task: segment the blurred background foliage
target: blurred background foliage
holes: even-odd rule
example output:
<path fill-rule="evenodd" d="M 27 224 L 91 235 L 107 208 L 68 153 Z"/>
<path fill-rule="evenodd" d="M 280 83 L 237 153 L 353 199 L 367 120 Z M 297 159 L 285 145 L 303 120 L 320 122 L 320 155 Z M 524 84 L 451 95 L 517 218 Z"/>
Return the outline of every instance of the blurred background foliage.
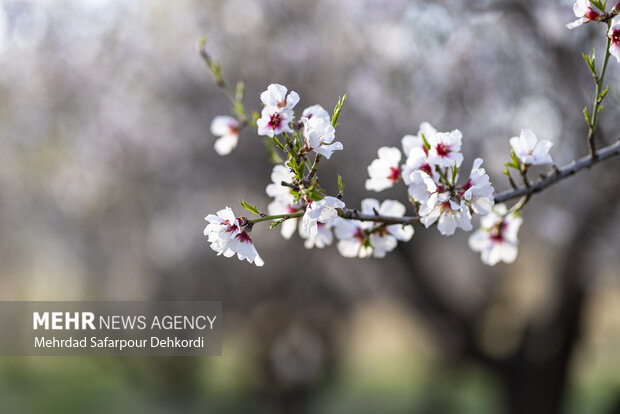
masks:
<path fill-rule="evenodd" d="M 243 131 L 238 149 L 228 157 L 217 157 L 208 127 L 213 116 L 229 113 L 229 106 L 194 49 L 200 35 L 208 34 L 207 48 L 221 63 L 226 79 L 246 81 L 248 107 L 259 109 L 258 94 L 270 83 L 278 81 L 301 94 L 300 108 L 317 103 L 331 109 L 341 94 L 349 94 L 336 135 L 346 148 L 320 167 L 321 182 L 335 194 L 337 173 L 344 177 L 346 205 L 353 206 L 370 195 L 362 189 L 368 165 L 381 145 L 398 146 L 402 135 L 415 132 L 425 119 L 441 130 L 462 129 L 464 136 L 465 169 L 480 154 L 498 191 L 509 186 L 500 174 L 508 153 L 508 139 L 525 127 L 554 142 L 553 159 L 561 165 L 586 152 L 586 127 L 580 112 L 593 93 L 593 84 L 579 53 L 604 47 L 603 28 L 592 24 L 570 33 L 563 25 L 574 19 L 571 0 L 457 0 L 432 2 L 395 0 L 226 0 L 135 0 L 7 0 L 0 2 L 0 222 L 1 300 L 223 300 L 225 314 L 223 356 L 206 358 L 0 358 L 0 397 L 4 413 L 136 412 L 375 413 L 620 412 L 620 312 L 618 162 L 611 161 L 541 194 L 526 208 L 518 262 L 488 269 L 467 246 L 465 233 L 446 239 L 434 231 L 418 230 L 412 242 L 382 260 L 351 260 L 340 257 L 334 248 L 306 251 L 298 238 L 287 241 L 257 225 L 253 236 L 266 265 L 262 269 L 214 255 L 203 236 L 204 216 L 229 204 L 238 212 L 241 197 L 265 209 L 269 200 L 264 192 L 271 169 L 259 138 L 251 131 Z M 603 138 L 611 142 L 617 132 L 620 68 L 613 60 L 608 71 L 610 90 L 601 122 Z M 403 188 L 379 195 L 405 201 Z M 562 404 L 540 402 L 550 395 Z"/>

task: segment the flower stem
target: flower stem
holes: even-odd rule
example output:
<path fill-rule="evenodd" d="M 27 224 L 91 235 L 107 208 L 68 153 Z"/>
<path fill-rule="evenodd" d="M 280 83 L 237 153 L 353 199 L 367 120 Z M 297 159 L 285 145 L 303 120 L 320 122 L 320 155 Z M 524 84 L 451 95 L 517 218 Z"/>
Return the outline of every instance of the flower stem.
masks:
<path fill-rule="evenodd" d="M 314 178 L 317 173 L 318 166 L 322 155 L 317 153 L 315 157 L 314 162 L 310 170 L 308 177 L 311 181 Z"/>
<path fill-rule="evenodd" d="M 265 215 L 264 217 L 260 217 L 253 219 L 246 219 L 246 223 L 249 225 L 253 225 L 253 224 L 265 221 L 282 219 L 287 220 L 293 218 L 298 218 L 303 216 L 304 211 L 300 211 L 292 213 L 275 215 Z"/>
<path fill-rule="evenodd" d="M 598 119 L 598 114 L 602 108 L 600 107 L 605 95 L 601 95 L 603 86 L 604 79 L 610 55 L 611 38 L 607 36 L 605 51 L 605 56 L 600 75 L 601 76 L 595 77 L 596 83 L 596 91 L 593 104 L 592 113 L 589 125 L 588 140 L 590 155 L 594 158 L 596 158 L 596 152 L 595 135 Z M 607 21 L 607 29 L 606 33 L 608 32 L 611 26 L 611 21 Z"/>
<path fill-rule="evenodd" d="M 612 157 L 620 154 L 620 137 L 615 143 L 600 149 L 595 157 L 590 155 L 577 159 L 565 166 L 560 168 L 555 168 L 549 173 L 540 179 L 531 182 L 529 187 L 524 186 L 517 189 L 504 191 L 494 196 L 495 202 L 499 203 L 525 195 L 531 195 L 537 193 L 558 182 L 572 175 L 585 168 L 589 168 L 596 164 Z"/>

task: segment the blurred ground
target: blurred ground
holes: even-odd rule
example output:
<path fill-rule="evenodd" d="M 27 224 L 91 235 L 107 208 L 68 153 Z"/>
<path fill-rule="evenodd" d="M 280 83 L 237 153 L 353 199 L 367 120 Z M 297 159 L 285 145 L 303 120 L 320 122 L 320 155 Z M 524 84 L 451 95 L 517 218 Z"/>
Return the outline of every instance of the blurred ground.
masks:
<path fill-rule="evenodd" d="M 604 46 L 598 26 L 570 32 L 563 25 L 573 19 L 572 1 L 332 1 L 234 0 L 224 1 L 8 0 L 0 3 L 0 228 L 0 300 L 223 300 L 225 308 L 224 356 L 206 359 L 72 358 L 0 358 L 0 396 L 5 412 L 266 412 L 498 413 L 501 409 L 505 386 L 489 368 L 451 351 L 450 339 L 436 334 L 437 323 L 417 306 L 421 294 L 410 281 L 411 275 L 428 274 L 431 285 L 464 316 L 488 303 L 475 338 L 486 354 L 500 357 L 514 352 L 525 328 L 547 323 L 556 308 L 563 281 L 556 270 L 570 258 L 569 248 L 587 206 L 599 203 L 604 183 L 616 193 L 617 160 L 578 176 L 537 197 L 526 209 L 519 258 L 513 266 L 484 267 L 467 247 L 465 233 L 449 239 L 419 230 L 405 250 L 382 260 L 351 260 L 340 257 L 334 248 L 307 252 L 298 238 L 286 242 L 277 234 L 257 227 L 254 238 L 267 266 L 261 269 L 214 255 L 202 234 L 204 216 L 226 205 L 236 208 L 241 197 L 263 207 L 270 201 L 264 193 L 271 169 L 259 138 L 244 130 L 238 150 L 224 159 L 215 154 L 209 128 L 212 117 L 229 112 L 227 99 L 217 90 L 194 48 L 198 37 L 207 33 L 210 53 L 221 61 L 225 78 L 246 80 L 248 108 L 259 108 L 258 94 L 271 82 L 279 82 L 301 94 L 300 108 L 318 103 L 330 109 L 345 91 L 349 95 L 337 134 L 346 149 L 323 166 L 322 177 L 334 191 L 338 172 L 344 177 L 348 206 L 370 196 L 363 189 L 367 166 L 381 145 L 398 145 L 403 134 L 414 133 L 425 119 L 441 130 L 462 129 L 464 136 L 465 169 L 480 153 L 497 190 L 509 187 L 501 175 L 510 137 L 527 127 L 555 143 L 553 159 L 561 165 L 586 152 L 585 127 L 580 112 L 594 88 L 579 53 Z M 578 279 L 587 294 L 580 319 L 582 330 L 568 373 L 567 413 L 608 413 L 620 396 L 620 293 L 617 204 L 610 204 L 611 212 L 582 250 L 588 254 L 588 271 Z M 610 90 L 601 121 L 605 139 L 614 139 L 620 95 L 620 66 L 613 60 L 608 71 Z M 404 200 L 402 192 L 391 190 L 380 196 Z"/>

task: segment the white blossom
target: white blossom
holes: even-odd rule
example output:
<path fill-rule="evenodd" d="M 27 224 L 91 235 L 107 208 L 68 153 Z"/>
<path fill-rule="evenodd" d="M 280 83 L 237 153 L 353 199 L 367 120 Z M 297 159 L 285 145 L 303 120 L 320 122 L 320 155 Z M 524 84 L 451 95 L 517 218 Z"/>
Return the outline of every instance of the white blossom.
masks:
<path fill-rule="evenodd" d="M 335 138 L 335 130 L 331 123 L 326 121 L 322 118 L 318 117 L 312 117 L 309 119 L 303 119 L 304 125 L 304 132 L 305 144 L 307 148 L 315 152 L 324 156 L 329 159 L 334 151 L 340 150 L 344 149 L 342 143 L 333 141 Z"/>
<path fill-rule="evenodd" d="M 519 137 L 512 137 L 510 140 L 510 144 L 518 159 L 525 165 L 539 165 L 552 163 L 552 159 L 549 153 L 549 151 L 553 144 L 547 140 L 543 140 L 539 141 L 533 131 L 527 129 L 522 130 Z"/>
<path fill-rule="evenodd" d="M 239 130 L 240 124 L 238 120 L 230 116 L 216 116 L 211 123 L 210 129 L 212 134 L 219 137 L 214 144 L 214 148 L 219 155 L 227 155 L 237 146 L 239 135 Z"/>
<path fill-rule="evenodd" d="M 472 228 L 471 221 L 471 214 L 464 200 L 457 204 L 454 200 L 445 197 L 445 193 L 434 198 L 430 198 L 428 202 L 420 207 L 419 213 L 421 218 L 421 222 L 427 228 L 436 222 L 438 222 L 437 228 L 442 235 L 450 236 L 454 234 L 456 229 L 459 228 L 469 232 Z"/>
<path fill-rule="evenodd" d="M 331 118 L 328 112 L 320 105 L 316 104 L 311 106 L 304 109 L 302 115 L 302 119 L 319 118 L 323 119 L 326 123 L 331 123 Z"/>
<path fill-rule="evenodd" d="M 304 246 L 308 249 L 315 247 L 318 248 L 322 248 L 326 246 L 331 245 L 333 241 L 333 236 L 331 228 L 333 227 L 333 222 L 325 224 L 318 221 L 317 226 L 317 233 L 313 236 L 305 231 L 303 225 L 300 224 L 299 229 L 299 234 L 304 240 Z"/>
<path fill-rule="evenodd" d="M 276 135 L 283 133 L 292 133 L 293 131 L 289 123 L 293 120 L 293 111 L 283 111 L 277 107 L 265 106 L 261 113 L 261 117 L 256 122 L 258 135 L 273 137 Z"/>
<path fill-rule="evenodd" d="M 268 215 L 274 215 L 291 214 L 296 213 L 302 210 L 302 207 L 294 201 L 294 197 L 292 195 L 289 199 L 282 197 L 274 199 L 268 206 Z M 290 239 L 295 232 L 299 218 L 290 218 L 279 224 L 281 235 L 286 239 Z"/>
<path fill-rule="evenodd" d="M 239 260 L 245 260 L 258 266 L 263 266 L 264 262 L 257 252 L 250 237 L 241 224 L 241 220 L 235 217 L 231 208 L 227 207 L 219 211 L 216 215 L 210 214 L 204 219 L 209 222 L 204 231 L 204 235 L 207 236 L 213 250 L 226 257 L 231 257 L 236 254 Z"/>
<path fill-rule="evenodd" d="M 620 18 L 617 17 L 612 20 L 612 23 L 608 33 L 608 35 L 611 40 L 611 44 L 609 50 L 610 54 L 616 58 L 620 63 Z M 618 6 L 620 3 L 620 1 L 616 7 L 620 9 Z"/>
<path fill-rule="evenodd" d="M 428 151 L 425 151 L 424 147 L 414 147 L 409 151 L 409 155 L 405 164 L 401 167 L 401 171 L 403 182 L 407 185 L 411 185 L 411 174 L 416 171 L 421 171 L 425 173 L 430 177 L 434 179 L 435 175 L 435 171 L 433 170 L 433 166 L 429 164 L 428 155 Z"/>
<path fill-rule="evenodd" d="M 365 186 L 366 190 L 381 191 L 391 187 L 400 179 L 401 174 L 399 164 L 402 156 L 400 150 L 394 147 L 382 147 L 377 150 L 378 158 L 373 160 L 367 169 L 370 178 L 366 180 Z"/>
<path fill-rule="evenodd" d="M 483 162 L 482 158 L 476 158 L 473 164 L 469 179 L 462 187 L 464 194 L 461 196 L 467 201 L 469 205 L 475 213 L 483 215 L 488 214 L 493 207 L 494 203 L 494 189 L 484 168 L 480 168 Z"/>
<path fill-rule="evenodd" d="M 494 207 L 492 212 L 481 219 L 481 228 L 474 232 L 469 239 L 469 246 L 473 250 L 481 253 L 481 260 L 486 264 L 493 266 L 501 261 L 508 263 L 512 263 L 516 259 L 518 251 L 518 240 L 517 235 L 522 222 L 522 218 L 517 216 L 513 213 L 507 214 L 507 207 L 503 204 L 499 204 Z"/>
<path fill-rule="evenodd" d="M 204 219 L 209 222 L 204 231 L 204 235 L 208 237 L 208 241 L 213 244 L 210 246 L 215 250 L 221 253 L 228 242 L 233 239 L 236 235 L 240 233 L 241 229 L 240 225 L 232 210 L 228 206 L 224 209 L 218 211 L 216 215 L 210 214 Z"/>
<path fill-rule="evenodd" d="M 282 181 L 291 183 L 293 178 L 293 174 L 289 168 L 281 164 L 274 166 L 271 175 L 272 183 L 268 184 L 266 188 L 266 194 L 275 199 L 268 205 L 268 211 L 269 215 L 291 214 L 301 211 L 301 206 L 295 201 L 295 197 L 291 192 L 291 188 L 282 185 Z M 279 227 L 282 235 L 285 239 L 290 239 L 295 232 L 299 219 L 295 218 L 291 218 L 282 222 Z"/>
<path fill-rule="evenodd" d="M 313 237 L 318 234 L 318 223 L 329 224 L 338 217 L 338 208 L 344 208 L 345 206 L 344 202 L 334 197 L 328 196 L 318 201 L 309 202 L 302 219 L 302 223 L 303 231 Z"/>
<path fill-rule="evenodd" d="M 430 123 L 426 122 L 422 122 L 419 127 L 418 135 L 406 135 L 401 139 L 404 154 L 408 156 L 412 148 L 417 148 L 424 149 L 425 151 L 424 139 L 429 140 L 431 136 L 435 135 L 437 131 Z"/>
<path fill-rule="evenodd" d="M 362 213 L 371 214 L 376 210 L 381 215 L 391 217 L 403 217 L 406 212 L 406 207 L 398 201 L 394 200 L 385 200 L 379 205 L 379 201 L 372 199 L 362 200 Z M 383 231 L 376 232 L 375 236 L 384 236 L 389 235 L 400 241 L 409 241 L 412 237 L 414 233 L 414 227 L 409 225 L 404 226 L 399 224 L 385 226 L 386 235 Z M 371 236 L 371 245 L 372 243 L 372 234 Z"/>
<path fill-rule="evenodd" d="M 262 103 L 267 107 L 276 108 L 282 111 L 291 111 L 300 100 L 299 96 L 295 91 L 291 91 L 287 96 L 287 88 L 282 85 L 274 83 L 269 85 L 266 91 L 263 91 L 260 96 Z"/>
<path fill-rule="evenodd" d="M 265 106 L 261 112 L 261 116 L 256 122 L 258 135 L 260 135 L 272 137 L 279 134 L 287 132 L 292 133 L 293 131 L 290 126 L 290 122 L 294 119 L 293 108 L 299 101 L 299 96 L 296 92 L 292 91 L 287 95 L 287 88 L 279 84 L 272 84 L 268 86 L 267 90 L 261 93 L 260 98 L 262 102 Z"/>
<path fill-rule="evenodd" d="M 573 6 L 573 12 L 578 19 L 566 25 L 567 28 L 572 30 L 577 27 L 589 22 L 593 20 L 597 20 L 601 15 L 601 14 L 593 9 L 590 0 L 576 0 Z"/>
<path fill-rule="evenodd" d="M 291 192 L 291 188 L 282 185 L 282 182 L 292 183 L 293 179 L 293 174 L 290 169 L 290 168 L 284 165 L 279 164 L 274 166 L 272 170 L 271 177 L 272 183 L 268 184 L 266 188 L 266 192 L 268 196 L 276 198 L 280 198 L 284 197 L 288 200 L 293 198 Z"/>
<path fill-rule="evenodd" d="M 355 220 L 347 220 L 340 218 L 334 223 L 335 234 L 339 241 L 336 247 L 342 256 L 347 257 L 355 257 L 366 258 L 372 256 L 373 250 L 367 233 L 372 228 L 372 223 Z"/>
<path fill-rule="evenodd" d="M 429 175 L 422 171 L 416 170 L 410 174 L 408 192 L 411 197 L 417 202 L 421 204 L 426 204 L 433 195 L 444 192 L 444 189 L 436 184 Z"/>
<path fill-rule="evenodd" d="M 339 241 L 337 246 L 340 253 L 346 257 L 358 257 L 363 258 L 373 256 L 379 258 L 385 257 L 386 253 L 392 251 L 396 246 L 398 241 L 409 241 L 415 232 L 412 226 L 405 226 L 398 224 L 385 226 L 378 222 L 338 219 L 335 224 L 335 233 Z M 403 217 L 406 211 L 405 205 L 395 200 L 385 200 L 380 204 L 378 200 L 369 198 L 362 201 L 360 210 L 365 214 L 378 214 L 384 216 Z"/>
<path fill-rule="evenodd" d="M 463 160 L 463 155 L 460 153 L 462 134 L 460 130 L 454 130 L 450 132 L 438 132 L 429 136 L 427 140 L 430 146 L 428 157 L 430 165 L 437 165 L 441 167 L 460 167 Z"/>

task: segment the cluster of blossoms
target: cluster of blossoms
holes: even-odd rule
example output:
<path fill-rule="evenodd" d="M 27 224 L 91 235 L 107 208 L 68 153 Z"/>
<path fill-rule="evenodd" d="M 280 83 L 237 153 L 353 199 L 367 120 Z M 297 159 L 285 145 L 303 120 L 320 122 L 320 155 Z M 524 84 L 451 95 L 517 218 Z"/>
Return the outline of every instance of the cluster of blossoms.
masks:
<path fill-rule="evenodd" d="M 573 11 L 577 19 L 567 24 L 567 28 L 572 29 L 576 28 L 586 23 L 594 21 L 606 21 L 607 18 L 617 15 L 620 11 L 620 1 L 612 8 L 609 14 L 605 14 L 605 3 L 596 2 L 588 0 L 576 0 L 573 6 Z M 615 17 L 610 22 L 607 34 L 610 40 L 609 53 L 613 56 L 620 62 L 620 18 Z"/>
<path fill-rule="evenodd" d="M 366 182 L 366 189 L 378 191 L 388 188 L 402 180 L 408 187 L 409 195 L 417 207 L 421 223 L 427 228 L 437 222 L 438 229 L 442 235 L 453 235 L 458 227 L 468 232 L 471 228 L 472 213 L 483 215 L 490 213 L 494 203 L 493 198 L 494 190 L 479 158 L 475 160 L 469 177 L 464 184 L 457 184 L 459 171 L 464 158 L 460 151 L 461 147 L 462 133 L 458 130 L 447 132 L 439 132 L 428 123 L 423 122 L 416 136 L 406 135 L 402 140 L 402 148 L 407 158 L 404 164 L 400 165 L 402 157 L 399 149 L 394 147 L 383 147 L 378 150 L 378 158 L 373 161 L 368 168 L 369 178 Z"/>
<path fill-rule="evenodd" d="M 481 228 L 470 237 L 470 245 L 473 250 L 481 252 L 483 262 L 493 265 L 500 261 L 513 262 L 517 253 L 517 234 L 521 221 L 516 211 L 510 211 L 503 205 L 494 206 L 494 189 L 479 157 L 475 159 L 467 180 L 459 184 L 459 174 L 464 158 L 461 152 L 462 134 L 459 130 L 440 132 L 427 122 L 421 124 L 417 135 L 407 135 L 402 138 L 402 151 L 395 147 L 383 147 L 378 149 L 378 158 L 372 161 L 368 168 L 367 190 L 382 191 L 401 181 L 406 186 L 409 198 L 419 217 L 406 217 L 406 206 L 397 200 L 380 201 L 370 198 L 361 201 L 361 210 L 348 210 L 340 197 L 325 196 L 316 176 L 317 165 L 321 157 L 330 158 L 334 152 L 343 149 L 343 144 L 334 140 L 338 106 L 333 118 L 321 105 L 308 106 L 297 120 L 294 111 L 300 95 L 279 84 L 272 84 L 260 96 L 264 107 L 256 123 L 258 134 L 267 137 L 268 141 L 287 153 L 287 160 L 274 166 L 265 193 L 274 199 L 268 204 L 268 214 L 263 214 L 255 207 L 242 203 L 244 207 L 261 217 L 257 219 L 237 218 L 229 207 L 205 218 L 209 222 L 204 232 L 215 251 L 227 257 L 235 255 L 259 266 L 264 265 L 249 236 L 253 223 L 272 219 L 272 227 L 280 226 L 280 232 L 285 239 L 290 239 L 298 229 L 306 248 L 322 248 L 332 244 L 336 237 L 338 251 L 345 257 L 383 257 L 397 246 L 398 241 L 410 241 L 414 233 L 413 224 L 418 221 L 427 228 L 435 224 L 442 235 L 453 235 L 458 228 L 467 231 L 472 230 L 472 215 L 482 215 Z M 548 152 L 552 145 L 549 141 L 538 141 L 532 130 L 523 130 L 521 135 L 510 139 L 515 167 L 523 174 L 529 166 L 552 162 Z M 232 140 L 229 136 L 238 133 L 238 125 L 225 117 L 217 117 L 213 124 L 223 131 L 226 125 L 229 132 L 220 139 Z M 314 163 L 310 165 L 309 154 L 314 153 Z"/>
<path fill-rule="evenodd" d="M 520 212 L 533 191 L 516 191 L 513 196 L 497 195 L 480 158 L 474 159 L 467 179 L 459 180 L 464 157 L 461 151 L 463 137 L 461 131 L 440 132 L 427 122 L 421 122 L 417 135 L 405 135 L 401 141 L 401 147 L 381 147 L 368 167 L 366 190 L 380 192 L 403 182 L 415 215 L 406 216 L 406 206 L 399 201 L 368 198 L 362 201 L 360 210 L 347 208 L 342 198 L 343 187 L 340 176 L 338 197 L 326 195 L 318 180 L 317 172 L 320 158 L 330 159 L 335 152 L 343 149 L 343 144 L 335 140 L 335 129 L 345 97 L 339 100 L 332 116 L 320 105 L 308 106 L 297 118 L 294 110 L 300 100 L 300 95 L 279 84 L 272 84 L 259 96 L 264 108 L 250 120 L 242 103 L 244 85 L 238 84 L 235 94 L 230 94 L 237 117 L 217 116 L 211 124 L 211 132 L 218 137 L 214 147 L 219 155 L 227 155 L 237 146 L 240 130 L 247 125 L 255 127 L 258 135 L 265 138 L 275 165 L 265 192 L 272 198 L 266 215 L 256 207 L 242 201 L 242 206 L 259 218 L 236 217 L 229 207 L 205 218 L 209 222 L 204 231 L 213 250 L 227 257 L 236 256 L 262 267 L 263 262 L 249 236 L 253 225 L 263 221 L 271 221 L 271 228 L 279 226 L 283 238 L 290 239 L 297 230 L 306 248 L 322 248 L 337 242 L 337 249 L 345 257 L 383 257 L 397 246 L 399 241 L 409 241 L 413 236 L 415 223 L 429 228 L 434 225 L 442 235 L 451 236 L 459 229 L 471 232 L 475 216 L 480 215 L 480 228 L 469 236 L 469 247 L 480 254 L 483 262 L 490 265 L 515 261 L 518 251 L 518 232 L 522 222 Z M 608 46 L 602 71 L 598 73 L 592 56 L 584 56 L 597 84 L 597 97 L 592 111 L 584 110 L 589 129 L 590 156 L 595 159 L 595 147 L 592 141 L 600 105 L 607 91 L 603 89 L 602 81 L 609 56 L 614 56 L 620 63 L 620 1 L 609 11 L 605 10 L 606 0 L 576 0 L 573 7 L 577 20 L 566 25 L 570 30 L 592 21 L 605 23 Z M 510 139 L 511 158 L 504 171 L 513 187 L 518 190 L 510 171 L 517 172 L 526 190 L 530 185 L 527 176 L 530 166 L 551 164 L 551 141 L 539 140 L 533 131 L 525 129 Z M 494 201 L 517 197 L 519 193 L 524 196 L 510 208 Z M 206 57 L 220 85 L 225 84 L 217 67 Z M 284 159 L 275 153 L 279 150 L 286 154 Z"/>

